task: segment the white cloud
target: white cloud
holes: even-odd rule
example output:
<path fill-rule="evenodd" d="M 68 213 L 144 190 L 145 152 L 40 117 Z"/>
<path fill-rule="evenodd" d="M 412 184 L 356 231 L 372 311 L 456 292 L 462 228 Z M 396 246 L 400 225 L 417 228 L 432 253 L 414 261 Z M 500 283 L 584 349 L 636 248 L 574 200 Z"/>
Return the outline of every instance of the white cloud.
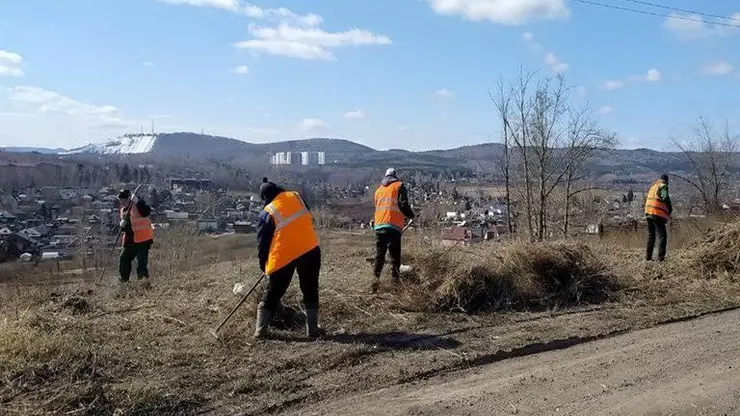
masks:
<path fill-rule="evenodd" d="M 616 80 L 609 80 L 604 83 L 604 89 L 610 91 L 622 88 L 626 84 L 622 81 Z"/>
<path fill-rule="evenodd" d="M 247 50 L 256 55 L 262 53 L 299 59 L 316 60 L 336 60 L 330 49 L 345 47 L 355 47 L 369 45 L 387 45 L 393 43 L 389 37 L 357 28 L 336 32 L 325 31 L 320 27 L 324 19 L 316 13 L 301 15 L 283 7 L 267 9 L 239 0 L 158 0 L 165 3 L 215 8 L 239 14 L 252 19 L 277 22 L 277 26 L 264 26 L 250 24 L 248 29 L 253 38 L 235 43 L 234 47 Z"/>
<path fill-rule="evenodd" d="M 554 53 L 550 52 L 546 52 L 544 56 L 544 61 L 547 66 L 552 72 L 557 73 L 563 73 L 569 69 L 569 64 L 568 64 L 557 57 Z M 526 44 L 530 46 L 535 52 L 541 52 L 543 49 L 542 45 L 536 41 L 534 34 L 530 32 L 525 32 L 522 36 Z"/>
<path fill-rule="evenodd" d="M 173 4 L 196 6 L 197 7 L 209 7 L 222 9 L 235 12 L 241 8 L 240 2 L 237 0 L 159 0 L 162 2 Z"/>
<path fill-rule="evenodd" d="M 299 59 L 316 60 L 336 60 L 335 56 L 329 49 L 345 47 L 354 47 L 370 45 L 388 45 L 392 43 L 389 37 L 364 30 L 355 28 L 342 32 L 328 32 L 314 25 L 308 25 L 304 26 L 282 23 L 275 27 L 267 27 L 255 25 L 249 25 L 249 32 L 255 38 L 235 43 L 236 48 L 249 50 L 257 53 L 261 52 L 273 55 Z"/>
<path fill-rule="evenodd" d="M 726 21 L 727 25 L 721 25 L 705 20 L 702 16 L 694 14 L 684 14 L 672 13 L 664 22 L 663 27 L 682 39 L 687 40 L 715 37 L 728 37 L 734 35 L 740 34 L 740 12 L 736 12 L 729 17 L 730 20 Z"/>
<path fill-rule="evenodd" d="M 220 9 L 231 12 L 241 14 L 250 18 L 295 22 L 296 24 L 314 26 L 319 25 L 323 20 L 319 15 L 312 13 L 302 15 L 295 13 L 284 7 L 268 9 L 262 8 L 253 4 L 239 0 L 158 0 L 161 2 L 179 5 L 186 5 L 198 7 L 206 7 Z"/>
<path fill-rule="evenodd" d="M 147 61 L 142 63 L 143 66 L 148 67 L 150 68 L 155 66 L 156 65 L 155 63 L 150 61 Z"/>
<path fill-rule="evenodd" d="M 600 115 L 607 115 L 612 114 L 616 111 L 615 110 L 613 107 L 609 106 L 603 106 L 596 112 Z"/>
<path fill-rule="evenodd" d="M 249 74 L 250 73 L 249 69 L 246 65 L 242 65 L 232 69 L 231 71 L 236 74 L 243 75 Z"/>
<path fill-rule="evenodd" d="M 26 76 L 22 68 L 23 60 L 22 56 L 17 53 L 12 52 L 4 50 L 0 50 L 0 77 L 21 77 Z"/>
<path fill-rule="evenodd" d="M 644 79 L 648 82 L 659 82 L 662 78 L 661 73 L 656 69 L 650 69 Z"/>
<path fill-rule="evenodd" d="M 8 98 L 26 109 L 34 110 L 43 115 L 60 115 L 73 117 L 91 127 L 105 128 L 110 127 L 131 127 L 137 125 L 134 121 L 123 117 L 115 106 L 108 105 L 98 106 L 84 103 L 50 90 L 32 86 L 17 86 L 9 89 L 10 93 Z"/>
<path fill-rule="evenodd" d="M 496 23 L 507 25 L 519 25 L 538 20 L 550 20 L 561 19 L 569 17 L 570 13 L 565 0 L 425 0 L 438 15 L 459 15 L 471 21 L 481 21 L 486 20 Z"/>
<path fill-rule="evenodd" d="M 563 73 L 569 69 L 569 65 L 561 60 L 554 54 L 552 52 L 548 52 L 545 56 L 545 62 L 548 67 L 552 72 L 559 73 Z"/>
<path fill-rule="evenodd" d="M 645 75 L 634 75 L 628 76 L 626 80 L 609 80 L 605 82 L 603 88 L 608 91 L 611 91 L 619 89 L 633 83 L 644 82 L 652 82 L 650 83 L 660 82 L 662 79 L 662 74 L 656 69 L 649 69 Z"/>
<path fill-rule="evenodd" d="M 280 22 L 277 26 L 261 26 L 253 24 L 249 24 L 249 32 L 253 38 L 235 43 L 236 48 L 248 50 L 254 54 L 262 53 L 299 59 L 336 60 L 335 55 L 328 49 L 343 47 L 371 45 L 387 45 L 393 43 L 389 37 L 365 30 L 354 28 L 341 32 L 329 32 L 322 29 L 323 18 L 315 13 L 300 15 L 284 7 L 269 9 L 264 9 L 256 5 L 238 0 L 158 0 L 167 3 L 216 8 L 240 14 L 253 19 L 266 20 Z"/>
<path fill-rule="evenodd" d="M 400 131 L 404 131 L 408 129 L 407 128 L 406 126 L 396 126 L 396 130 Z"/>
<path fill-rule="evenodd" d="M 441 98 L 450 99 L 454 97 L 454 93 L 446 89 L 440 89 L 436 91 L 432 94 L 436 97 Z"/>
<path fill-rule="evenodd" d="M 351 111 L 344 114 L 343 117 L 346 119 L 362 119 L 366 118 L 366 114 L 361 110 L 357 110 Z"/>
<path fill-rule="evenodd" d="M 734 67 L 729 63 L 725 61 L 717 61 L 708 64 L 702 67 L 700 72 L 705 75 L 712 75 L 717 76 L 728 75 L 734 71 Z"/>
<path fill-rule="evenodd" d="M 297 127 L 299 131 L 306 132 L 327 129 L 329 126 L 329 124 L 323 120 L 319 119 L 310 118 L 306 118 L 299 123 Z"/>
<path fill-rule="evenodd" d="M 20 64 L 23 62 L 23 58 L 19 54 L 12 52 L 11 52 L 4 50 L 0 50 L 0 60 L 13 64 Z"/>

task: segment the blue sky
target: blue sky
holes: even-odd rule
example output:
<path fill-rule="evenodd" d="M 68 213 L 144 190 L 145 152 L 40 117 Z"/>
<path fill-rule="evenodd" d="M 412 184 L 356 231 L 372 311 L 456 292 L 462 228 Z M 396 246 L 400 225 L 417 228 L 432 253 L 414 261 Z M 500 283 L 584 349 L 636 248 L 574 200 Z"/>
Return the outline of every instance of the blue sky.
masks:
<path fill-rule="evenodd" d="M 678 13 L 689 21 L 627 12 L 565 0 L 264 0 L 248 3 L 238 0 L 0 0 L 0 146 L 72 147 L 106 140 L 122 133 L 151 129 L 152 120 L 157 131 L 202 131 L 257 142 L 313 137 L 344 137 L 377 148 L 431 149 L 497 140 L 500 128 L 487 95 L 501 77 L 514 77 L 522 64 L 544 76 L 561 71 L 573 89 L 573 101 L 590 105 L 602 124 L 618 133 L 623 147 L 669 149 L 671 140 L 686 135 L 701 114 L 720 122 L 730 119 L 740 131 L 740 9 L 736 1 L 654 0 L 664 5 L 728 17 L 723 22 L 737 27 L 714 25 L 709 17 Z M 670 15 L 673 11 L 622 0 L 599 0 L 603 3 Z"/>

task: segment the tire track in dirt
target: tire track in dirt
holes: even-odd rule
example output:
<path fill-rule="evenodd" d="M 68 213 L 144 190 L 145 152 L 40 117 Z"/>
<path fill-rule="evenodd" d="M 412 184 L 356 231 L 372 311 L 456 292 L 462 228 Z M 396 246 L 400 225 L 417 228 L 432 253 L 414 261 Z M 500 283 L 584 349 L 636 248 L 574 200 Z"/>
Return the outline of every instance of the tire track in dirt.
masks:
<path fill-rule="evenodd" d="M 740 408 L 740 376 L 733 368 L 740 370 L 740 347 L 736 342 L 740 329 L 736 324 L 740 317 L 739 306 L 734 306 L 666 320 L 659 325 L 640 331 L 625 329 L 587 337 L 575 337 L 519 347 L 511 350 L 482 355 L 470 363 L 433 370 L 407 380 L 403 386 L 381 388 L 367 393 L 322 403 L 298 410 L 295 414 L 399 415 L 486 414 L 551 414 L 556 411 L 579 415 L 602 414 L 644 414 L 717 415 Z"/>
<path fill-rule="evenodd" d="M 394 383 L 387 383 L 375 386 L 374 391 L 379 391 L 396 383 L 399 388 L 460 372 L 473 371 L 490 365 L 567 349 L 599 341 L 604 341 L 645 329 L 645 326 L 628 326 L 605 332 L 584 336 L 576 336 L 554 339 L 547 341 L 530 343 L 506 350 L 500 350 L 479 355 L 472 358 L 461 356 L 460 360 L 413 374 Z M 296 414 L 304 414 L 305 408 L 297 409 L 305 404 L 309 409 L 316 407 L 322 407 L 323 400 L 329 397 L 333 400 L 338 399 L 328 392 L 314 391 L 303 395 L 299 398 L 293 397 L 285 401 L 273 404 L 254 414 L 272 414 L 296 411 Z M 740 309 L 740 305 L 735 305 L 722 308 L 697 312 L 678 317 L 662 320 L 651 325 L 646 328 L 657 328 L 710 316 L 731 312 Z M 560 314 L 561 317 L 581 313 L 590 313 L 594 311 L 570 311 Z M 357 391 L 344 391 L 344 396 L 360 392 Z M 542 319 L 535 316 L 531 321 Z M 518 322 L 527 322 L 531 320 L 527 319 Z"/>

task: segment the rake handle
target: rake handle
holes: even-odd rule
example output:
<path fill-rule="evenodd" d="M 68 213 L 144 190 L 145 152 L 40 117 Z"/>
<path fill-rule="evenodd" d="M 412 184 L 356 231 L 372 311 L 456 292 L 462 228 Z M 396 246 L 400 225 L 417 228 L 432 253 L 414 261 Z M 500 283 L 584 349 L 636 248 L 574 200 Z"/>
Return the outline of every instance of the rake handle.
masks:
<path fill-rule="evenodd" d="M 144 183 L 140 183 L 135 189 L 132 194 L 131 199 L 128 204 L 126 218 L 130 218 L 130 212 L 133 205 L 133 198 L 138 192 Z M 115 241 L 114 239 L 113 247 L 117 246 L 119 239 L 120 241 L 122 236 L 124 232 L 122 228 L 118 233 L 116 239 Z"/>
<path fill-rule="evenodd" d="M 264 278 L 266 274 L 262 274 L 261 276 L 255 283 L 252 287 L 244 296 L 234 307 L 228 315 L 219 325 L 214 332 L 218 332 L 229 320 L 239 308 L 246 300 L 256 288 L 259 284 Z"/>
<path fill-rule="evenodd" d="M 413 219 L 410 219 L 406 226 L 402 229 L 402 234 L 405 233 L 406 230 L 411 226 L 414 221 Z"/>

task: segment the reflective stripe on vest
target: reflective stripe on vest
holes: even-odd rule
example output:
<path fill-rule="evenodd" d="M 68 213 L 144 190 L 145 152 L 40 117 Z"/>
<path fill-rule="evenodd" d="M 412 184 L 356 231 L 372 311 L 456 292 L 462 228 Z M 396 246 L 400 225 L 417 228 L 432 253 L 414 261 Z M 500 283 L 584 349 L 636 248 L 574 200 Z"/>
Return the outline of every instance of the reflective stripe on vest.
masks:
<path fill-rule="evenodd" d="M 669 216 L 667 204 L 660 199 L 659 194 L 661 187 L 666 184 L 660 179 L 652 184 L 648 192 L 645 205 L 645 214 L 656 216 L 667 219 L 669 218 Z"/>
<path fill-rule="evenodd" d="M 398 205 L 398 198 L 402 182 L 397 181 L 385 186 L 378 188 L 375 194 L 375 213 L 374 217 L 375 229 L 387 227 L 391 227 L 400 231 L 404 226 L 405 215 L 403 214 Z"/>
<path fill-rule="evenodd" d="M 265 273 L 269 275 L 279 270 L 319 245 L 318 238 L 314 229 L 311 215 L 299 194 L 295 192 L 286 191 L 281 193 L 269 204 L 263 209 L 271 215 L 275 224 L 275 232 L 272 239 L 265 269 Z"/>
<path fill-rule="evenodd" d="M 274 206 L 270 205 L 266 206 L 265 209 L 268 213 L 272 215 L 276 225 L 275 231 L 279 231 L 292 223 L 301 217 L 309 212 L 304 203 L 301 200 L 301 208 L 295 213 L 286 218 L 283 218 L 280 213 L 276 210 Z"/>

